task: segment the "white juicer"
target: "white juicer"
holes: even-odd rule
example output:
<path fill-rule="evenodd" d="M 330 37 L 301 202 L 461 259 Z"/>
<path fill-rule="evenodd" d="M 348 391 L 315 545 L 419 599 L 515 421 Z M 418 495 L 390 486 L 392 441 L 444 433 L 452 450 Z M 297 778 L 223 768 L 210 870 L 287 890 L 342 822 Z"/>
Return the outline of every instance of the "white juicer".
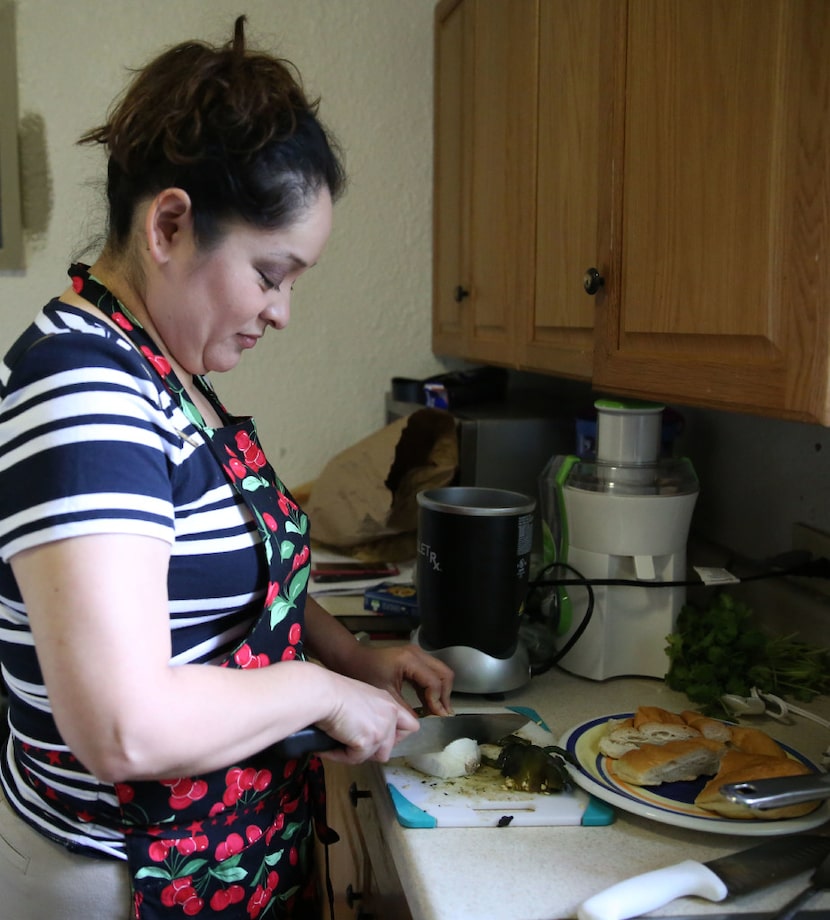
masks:
<path fill-rule="evenodd" d="M 659 458 L 663 406 L 647 403 L 602 399 L 594 403 L 598 411 L 597 461 L 588 463 L 575 456 L 555 458 L 555 477 L 558 502 L 559 559 L 574 570 L 560 568 L 555 578 L 630 582 L 625 584 L 592 584 L 593 609 L 586 586 L 570 585 L 561 589 L 557 647 L 562 649 L 588 615 L 585 631 L 558 663 L 567 671 L 598 681 L 622 675 L 663 677 L 667 671 L 666 638 L 674 629 L 677 616 L 686 599 L 685 586 L 649 586 L 656 583 L 686 581 L 686 539 L 700 486 L 688 459 Z"/>

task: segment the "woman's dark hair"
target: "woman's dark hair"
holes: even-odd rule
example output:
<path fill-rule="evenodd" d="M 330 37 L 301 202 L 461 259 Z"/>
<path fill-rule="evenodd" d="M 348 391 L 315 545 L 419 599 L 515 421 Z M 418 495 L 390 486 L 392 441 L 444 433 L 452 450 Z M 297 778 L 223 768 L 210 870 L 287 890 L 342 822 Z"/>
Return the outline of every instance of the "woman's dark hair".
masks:
<path fill-rule="evenodd" d="M 121 251 L 128 239 L 137 203 L 167 187 L 180 187 L 189 194 L 193 207 L 195 234 L 201 245 L 209 247 L 222 236 L 224 224 L 236 219 L 268 230 L 288 226 L 325 185 L 335 200 L 345 186 L 345 175 L 337 144 L 317 118 L 317 101 L 307 100 L 295 68 L 288 62 L 245 48 L 244 15 L 236 19 L 233 40 L 222 48 L 191 40 L 173 47 L 142 68 L 111 111 L 105 124 L 82 135 L 79 144 L 104 144 L 108 152 L 107 196 L 109 205 L 109 245 Z"/>

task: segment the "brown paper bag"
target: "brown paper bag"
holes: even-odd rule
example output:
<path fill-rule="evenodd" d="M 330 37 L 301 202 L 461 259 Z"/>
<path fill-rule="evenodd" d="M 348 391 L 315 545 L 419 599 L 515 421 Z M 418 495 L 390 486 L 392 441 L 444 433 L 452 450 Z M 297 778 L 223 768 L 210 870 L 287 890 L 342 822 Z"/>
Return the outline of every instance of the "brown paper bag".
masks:
<path fill-rule="evenodd" d="M 310 519 L 312 540 L 365 559 L 403 560 L 414 557 L 417 525 L 417 492 L 449 485 L 457 473 L 458 445 L 454 417 L 444 410 L 424 408 L 386 426 L 334 457 L 311 486 L 310 496 L 304 508 Z"/>

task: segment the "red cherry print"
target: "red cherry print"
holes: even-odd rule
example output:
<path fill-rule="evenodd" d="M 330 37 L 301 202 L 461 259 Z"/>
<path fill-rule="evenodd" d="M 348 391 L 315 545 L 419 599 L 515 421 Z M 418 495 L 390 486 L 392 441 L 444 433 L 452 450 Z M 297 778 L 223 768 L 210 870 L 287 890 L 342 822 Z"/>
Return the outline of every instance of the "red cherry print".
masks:
<path fill-rule="evenodd" d="M 230 897 L 230 903 L 238 903 L 245 898 L 245 892 L 243 887 L 234 883 L 227 890 Z"/>
<path fill-rule="evenodd" d="M 279 882 L 279 877 L 278 873 L 274 870 L 268 873 L 267 882 L 267 888 L 273 892 L 277 887 Z"/>
<path fill-rule="evenodd" d="M 300 624 L 295 622 L 290 627 L 288 635 L 288 640 L 291 645 L 297 645 L 300 641 L 302 633 L 302 628 Z"/>
<path fill-rule="evenodd" d="M 134 799 L 135 792 L 134 788 L 128 784 L 122 783 L 116 783 L 115 786 L 116 794 L 120 803 L 125 804 L 130 802 Z"/>
<path fill-rule="evenodd" d="M 79 294 L 82 292 L 84 285 L 83 278 L 76 276 L 72 276 L 71 280 L 74 291 Z"/>
<path fill-rule="evenodd" d="M 160 375 L 164 377 L 170 374 L 172 369 L 167 359 L 161 355 L 154 354 L 148 346 L 141 346 L 140 350 L 145 357 L 153 366 Z"/>
<path fill-rule="evenodd" d="M 277 599 L 279 595 L 280 585 L 276 580 L 269 583 L 269 584 L 266 596 L 265 603 L 266 608 L 270 608 Z"/>
<path fill-rule="evenodd" d="M 271 771 L 265 769 L 258 771 L 253 783 L 253 787 L 255 790 L 260 792 L 266 789 L 270 786 L 272 779 Z"/>
<path fill-rule="evenodd" d="M 176 848 L 182 856 L 188 856 L 196 852 L 196 841 L 192 838 L 181 838 L 176 841 Z"/>
<path fill-rule="evenodd" d="M 234 661 L 242 668 L 248 667 L 253 658 L 253 654 L 248 644 L 246 643 L 237 650 L 234 654 Z"/>
<path fill-rule="evenodd" d="M 126 331 L 130 331 L 134 328 L 133 325 L 127 317 L 121 311 L 117 311 L 112 314 L 113 321 L 120 327 Z"/>
<path fill-rule="evenodd" d="M 255 825 L 249 825 L 246 829 L 245 835 L 249 844 L 253 843 L 261 837 L 263 832 L 260 828 Z"/>
<path fill-rule="evenodd" d="M 204 900 L 196 895 L 194 890 L 194 895 L 182 904 L 182 910 L 185 915 L 190 916 L 194 916 L 201 912 L 204 906 Z"/>
<path fill-rule="evenodd" d="M 291 501 L 284 493 L 278 493 L 278 504 L 282 513 L 287 516 L 290 515 L 291 511 L 297 508 L 296 504 Z"/>
<path fill-rule="evenodd" d="M 270 513 L 266 512 L 261 515 L 266 526 L 270 531 L 275 532 L 278 526 L 276 521 Z"/>
<path fill-rule="evenodd" d="M 299 856 L 297 848 L 292 846 L 289 852 L 289 861 L 292 866 L 296 866 L 299 860 Z"/>
<path fill-rule="evenodd" d="M 256 778 L 256 770 L 252 767 L 243 770 L 239 777 L 238 781 L 239 785 L 243 790 L 247 791 L 252 789 Z"/>
<path fill-rule="evenodd" d="M 148 854 L 153 861 L 157 862 L 161 862 L 165 860 L 169 851 L 170 845 L 165 841 L 155 841 L 148 847 Z"/>
<path fill-rule="evenodd" d="M 281 656 L 281 660 L 285 661 L 294 660 L 296 657 L 296 649 L 292 646 L 288 646 L 283 652 Z"/>
<path fill-rule="evenodd" d="M 238 833 L 231 833 L 225 840 L 219 843 L 216 849 L 215 854 L 217 861 L 223 861 L 241 852 L 244 847 L 244 840 Z"/>
<path fill-rule="evenodd" d="M 215 891 L 210 900 L 210 908 L 215 911 L 222 911 L 231 903 L 229 891 L 226 889 L 220 889 Z"/>
<path fill-rule="evenodd" d="M 244 479 L 248 472 L 248 471 L 242 462 L 236 458 L 232 458 L 229 462 L 229 466 L 234 476 L 239 479 Z"/>

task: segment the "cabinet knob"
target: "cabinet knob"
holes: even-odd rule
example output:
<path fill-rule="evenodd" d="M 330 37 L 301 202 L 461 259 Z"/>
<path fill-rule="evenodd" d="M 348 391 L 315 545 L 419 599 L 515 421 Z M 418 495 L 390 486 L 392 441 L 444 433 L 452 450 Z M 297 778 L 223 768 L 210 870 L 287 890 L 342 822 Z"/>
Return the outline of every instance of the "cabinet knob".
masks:
<path fill-rule="evenodd" d="M 469 297 L 470 294 L 469 290 L 460 285 L 457 285 L 454 291 L 454 300 L 459 304 L 464 298 Z"/>
<path fill-rule="evenodd" d="M 359 790 L 355 782 L 352 782 L 349 788 L 348 794 L 352 805 L 356 807 L 359 799 L 371 797 L 371 792 L 367 790 Z"/>
<path fill-rule="evenodd" d="M 591 267 L 586 270 L 583 279 L 583 285 L 586 292 L 590 295 L 595 295 L 604 284 L 604 279 L 596 267 Z"/>
<path fill-rule="evenodd" d="M 346 902 L 349 909 L 353 910 L 357 901 L 358 901 L 363 897 L 362 892 L 356 892 L 350 882 L 346 889 Z"/>
<path fill-rule="evenodd" d="M 355 892 L 351 882 L 346 889 L 346 902 L 349 909 L 354 910 L 355 906 L 363 897 L 362 892 Z M 363 910 L 363 907 L 359 907 L 354 920 L 374 920 L 374 915 Z"/>

